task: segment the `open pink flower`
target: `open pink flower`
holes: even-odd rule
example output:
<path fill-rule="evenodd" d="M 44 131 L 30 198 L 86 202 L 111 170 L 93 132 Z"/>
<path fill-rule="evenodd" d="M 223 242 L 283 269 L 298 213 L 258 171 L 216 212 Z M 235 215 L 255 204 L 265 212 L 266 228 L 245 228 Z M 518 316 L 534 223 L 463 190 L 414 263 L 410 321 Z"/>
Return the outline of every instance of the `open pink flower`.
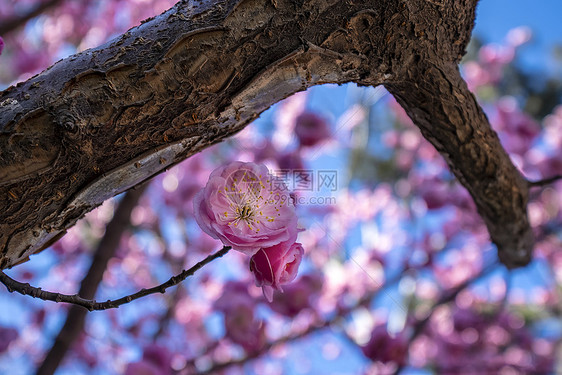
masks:
<path fill-rule="evenodd" d="M 270 174 L 266 166 L 261 164 L 238 162 L 232 162 L 213 171 L 210 176 L 206 186 L 194 198 L 194 213 L 197 222 L 204 232 L 237 250 L 252 256 L 260 249 L 277 245 L 282 242 L 288 241 L 292 243 L 296 240 L 297 232 L 297 219 L 293 202 L 290 198 L 288 190 L 285 184 Z"/>
<path fill-rule="evenodd" d="M 263 288 L 264 295 L 270 303 L 273 299 L 273 292 L 275 289 L 282 291 L 281 286 L 294 280 L 296 276 L 304 251 L 301 244 L 287 241 L 271 247 L 260 249 L 250 260 L 250 270 L 254 275 L 256 286 Z"/>

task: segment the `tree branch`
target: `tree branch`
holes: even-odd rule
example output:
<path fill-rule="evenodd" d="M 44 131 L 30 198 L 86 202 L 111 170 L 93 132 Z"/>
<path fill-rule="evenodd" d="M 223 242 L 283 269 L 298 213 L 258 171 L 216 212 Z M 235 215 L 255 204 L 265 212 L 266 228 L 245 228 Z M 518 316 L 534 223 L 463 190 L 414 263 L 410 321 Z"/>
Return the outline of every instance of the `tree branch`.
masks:
<path fill-rule="evenodd" d="M 50 0 L 41 2 L 32 8 L 22 15 L 15 17 L 10 18 L 0 21 L 0 36 L 4 36 L 9 33 L 24 25 L 28 21 L 40 15 L 49 9 L 58 6 L 63 0 Z"/>
<path fill-rule="evenodd" d="M 534 239 L 527 213 L 527 206 L 529 190 L 527 182 L 513 164 L 508 155 L 501 145 L 497 135 L 492 129 L 486 116 L 462 78 L 456 64 L 421 60 L 404 73 L 411 77 L 401 82 L 395 82 L 385 85 L 402 106 L 427 140 L 433 144 L 447 162 L 451 170 L 472 196 L 479 212 L 487 227 L 492 241 L 497 245 L 499 260 L 509 268 L 524 266 L 530 262 L 534 245 Z"/>
<path fill-rule="evenodd" d="M 82 280 L 78 295 L 88 299 L 93 299 L 107 267 L 107 263 L 114 255 L 118 247 L 124 231 L 129 227 L 131 213 L 148 185 L 144 184 L 125 193 L 115 210 L 111 221 L 107 224 L 104 236 L 99 242 L 95 250 L 89 270 Z M 52 346 L 38 368 L 36 375 L 53 375 L 69 349 L 82 332 L 87 311 L 79 306 L 73 305 L 69 310 L 64 324 L 56 337 Z"/>
<path fill-rule="evenodd" d="M 442 296 L 433 305 L 430 309 L 428 315 L 424 318 L 416 322 L 413 328 L 413 331 L 409 338 L 410 343 L 421 334 L 433 315 L 437 307 L 453 301 L 462 291 L 475 282 L 488 275 L 493 271 L 497 269 L 497 262 L 494 262 L 483 269 L 476 277 L 472 278 L 449 290 L 444 292 Z M 396 368 L 393 374 L 398 375 L 404 369 L 405 365 L 401 365 Z"/>
<path fill-rule="evenodd" d="M 561 179 L 562 179 L 562 175 L 556 175 L 545 179 L 534 181 L 528 181 L 529 188 L 530 187 L 542 187 L 553 183 Z"/>
<path fill-rule="evenodd" d="M 213 254 L 208 256 L 203 260 L 199 262 L 188 270 L 184 270 L 179 274 L 170 278 L 168 281 L 152 288 L 144 289 L 116 300 L 109 300 L 104 302 L 100 302 L 83 298 L 77 294 L 73 295 L 67 295 L 59 293 L 41 290 L 41 288 L 33 287 L 27 283 L 21 283 L 7 276 L 4 272 L 0 271 L 0 282 L 4 284 L 9 292 L 17 292 L 23 295 L 28 295 L 32 297 L 55 302 L 63 302 L 81 306 L 90 311 L 99 310 L 105 310 L 111 308 L 117 308 L 122 305 L 151 294 L 160 293 L 164 293 L 166 289 L 179 283 L 195 273 L 205 265 L 218 258 L 226 254 L 231 248 L 227 246 Z"/>
<path fill-rule="evenodd" d="M 424 0 L 360 0 L 349 2 L 310 0 L 298 6 L 293 0 L 266 2 L 251 0 L 218 0 L 205 2 L 179 2 L 171 9 L 101 46 L 64 59 L 42 73 L 0 94 L 0 198 L 0 269 L 11 267 L 38 251 L 89 211 L 107 199 L 146 180 L 187 157 L 238 132 L 271 105 L 294 93 L 318 84 L 355 82 L 373 86 L 403 78 L 400 74 L 402 67 L 412 65 L 411 58 L 420 49 L 438 51 L 440 60 L 457 62 L 470 36 L 475 1 L 444 0 L 441 8 Z M 427 30 L 425 18 L 440 20 L 431 24 L 432 33 L 420 38 L 416 30 Z"/>
<path fill-rule="evenodd" d="M 0 269 L 11 267 L 43 248 L 85 213 L 112 196 L 142 182 L 183 159 L 236 133 L 277 101 L 317 84 L 354 82 L 372 87 L 383 83 L 397 99 L 430 142 L 442 153 L 454 174 L 470 192 L 505 265 L 512 269 L 530 262 L 534 242 L 526 211 L 529 186 L 510 160 L 484 114 L 458 72 L 457 65 L 463 55 L 473 27 L 477 0 L 442 0 L 439 4 L 425 0 L 337 1 L 311 0 L 297 6 L 294 0 L 263 2 L 252 0 L 219 0 L 200 3 L 185 1 L 106 44 L 62 60 L 44 72 L 0 94 L 0 198 L 0 239 Z"/>

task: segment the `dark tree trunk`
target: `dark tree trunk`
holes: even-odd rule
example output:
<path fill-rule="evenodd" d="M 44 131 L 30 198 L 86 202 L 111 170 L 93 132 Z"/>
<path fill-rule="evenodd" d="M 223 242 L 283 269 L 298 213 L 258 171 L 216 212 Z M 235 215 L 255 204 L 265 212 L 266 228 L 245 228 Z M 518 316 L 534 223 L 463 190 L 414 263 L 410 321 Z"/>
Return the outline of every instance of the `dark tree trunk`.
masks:
<path fill-rule="evenodd" d="M 1 93 L 0 107 L 0 268 L 12 267 L 48 245 L 87 212 L 109 198 L 136 185 L 189 156 L 236 133 L 274 103 L 294 93 L 318 84 L 355 82 L 362 85 L 385 85 L 396 97 L 425 135 L 446 158 L 452 170 L 472 195 L 505 264 L 511 267 L 528 263 L 533 243 L 526 212 L 527 185 L 504 151 L 484 114 L 455 69 L 469 40 L 475 14 L 476 0 L 269 0 L 227 0 L 211 2 L 185 1 L 104 45 L 64 59 L 37 76 Z"/>

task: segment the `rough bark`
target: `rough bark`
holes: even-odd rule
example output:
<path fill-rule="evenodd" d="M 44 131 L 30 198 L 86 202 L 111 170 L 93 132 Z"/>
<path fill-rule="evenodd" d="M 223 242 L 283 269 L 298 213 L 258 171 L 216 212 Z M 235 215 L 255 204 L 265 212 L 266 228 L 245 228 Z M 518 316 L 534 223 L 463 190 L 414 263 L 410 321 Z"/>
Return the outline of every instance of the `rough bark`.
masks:
<path fill-rule="evenodd" d="M 0 268 L 10 267 L 47 246 L 88 211 L 110 197 L 145 180 L 202 149 L 239 131 L 273 103 L 316 84 L 355 82 L 362 85 L 385 85 L 399 100 L 426 137 L 442 152 L 452 169 L 473 196 L 506 265 L 515 266 L 529 261 L 533 241 L 526 214 L 527 187 L 500 145 L 485 116 L 458 75 L 456 67 L 466 47 L 474 21 L 476 0 L 309 0 L 226 0 L 210 2 L 191 1 L 179 2 L 174 8 L 100 47 L 69 57 L 24 83 L 5 91 L 0 97 Z M 450 141 L 459 148 L 450 149 Z"/>
<path fill-rule="evenodd" d="M 421 62 L 408 72 L 413 76 L 421 75 L 427 78 L 422 81 L 406 81 L 387 85 L 388 89 L 396 98 L 420 129 L 425 138 L 431 142 L 445 159 L 453 173 L 467 189 L 473 198 L 479 213 L 485 222 L 493 242 L 497 244 L 500 261 L 510 268 L 526 265 L 531 259 L 534 239 L 527 216 L 526 210 L 528 198 L 528 183 L 518 171 L 501 145 L 497 135 L 490 127 L 488 120 L 460 75 L 456 65 L 448 63 L 437 65 L 433 62 L 426 64 Z"/>

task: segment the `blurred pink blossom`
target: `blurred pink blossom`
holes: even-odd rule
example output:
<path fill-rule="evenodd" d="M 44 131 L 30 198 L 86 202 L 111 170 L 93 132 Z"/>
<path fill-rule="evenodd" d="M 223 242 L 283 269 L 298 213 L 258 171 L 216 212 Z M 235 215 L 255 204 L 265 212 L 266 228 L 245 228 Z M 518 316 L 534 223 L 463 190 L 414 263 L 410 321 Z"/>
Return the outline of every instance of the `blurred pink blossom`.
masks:
<path fill-rule="evenodd" d="M 265 343 L 265 325 L 260 321 L 256 321 L 254 312 L 256 300 L 248 294 L 248 283 L 229 281 L 224 286 L 223 292 L 220 298 L 215 302 L 214 307 L 224 313 L 224 319 L 225 333 L 228 338 L 234 342 L 240 345 L 248 352 L 253 352 L 261 348 Z"/>
<path fill-rule="evenodd" d="M 262 348 L 266 341 L 265 326 L 262 321 L 256 320 L 253 313 L 253 308 L 250 306 L 238 304 L 226 313 L 224 318 L 226 335 L 229 339 L 243 347 L 248 352 L 254 352 Z"/>
<path fill-rule="evenodd" d="M 295 133 L 301 146 L 310 147 L 314 146 L 323 141 L 331 137 L 331 131 L 325 119 L 314 113 L 310 112 L 305 112 L 297 117 L 295 127 Z"/>
<path fill-rule="evenodd" d="M 496 106 L 495 116 L 491 116 L 491 121 L 494 127 L 499 133 L 500 140 L 508 152 L 523 155 L 529 148 L 541 131 L 540 127 L 532 118 L 521 111 L 515 98 L 511 97 L 504 97 L 499 100 Z"/>
<path fill-rule="evenodd" d="M 2 353 L 7 350 L 11 342 L 17 339 L 19 335 L 17 330 L 11 327 L 4 327 L 0 326 L 0 353 Z"/>
<path fill-rule="evenodd" d="M 125 371 L 125 375 L 161 375 L 160 368 L 149 361 L 141 360 L 141 361 L 128 364 Z"/>
<path fill-rule="evenodd" d="M 276 294 L 273 303 L 269 306 L 277 313 L 290 317 L 294 317 L 301 311 L 308 308 L 312 308 L 312 301 L 321 292 L 324 282 L 324 277 L 320 272 L 316 273 L 304 275 L 294 282 L 283 287 L 283 293 Z"/>
<path fill-rule="evenodd" d="M 296 151 L 288 151 L 290 152 L 285 152 L 278 155 L 276 160 L 278 165 L 280 169 L 285 170 L 301 170 L 305 169 L 305 165 L 300 152 Z"/>
<path fill-rule="evenodd" d="M 393 362 L 399 365 L 404 365 L 406 361 L 408 353 L 408 341 L 403 333 L 399 333 L 393 336 L 390 335 L 385 325 L 379 325 L 373 329 L 370 340 L 362 349 L 365 356 L 374 361 L 380 361 L 384 363 Z"/>
<path fill-rule="evenodd" d="M 533 35 L 531 28 L 527 26 L 520 26 L 509 30 L 509 31 L 506 37 L 506 40 L 508 44 L 514 47 L 518 47 L 530 41 Z"/>
<path fill-rule="evenodd" d="M 171 353 L 165 347 L 154 345 L 150 345 L 145 348 L 141 361 L 128 364 L 124 375 L 167 375 L 171 374 Z"/>

